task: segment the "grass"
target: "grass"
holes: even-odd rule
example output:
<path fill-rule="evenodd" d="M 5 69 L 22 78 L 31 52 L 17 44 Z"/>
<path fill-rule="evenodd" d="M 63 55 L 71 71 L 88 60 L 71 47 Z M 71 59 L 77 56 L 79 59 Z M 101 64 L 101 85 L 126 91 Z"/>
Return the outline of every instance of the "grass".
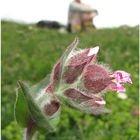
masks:
<path fill-rule="evenodd" d="M 122 100 L 117 97 L 116 93 L 111 92 L 106 95 L 107 107 L 112 109 L 111 114 L 107 115 L 98 116 L 94 116 L 87 114 L 65 107 L 62 112 L 61 119 L 57 129 L 56 133 L 48 133 L 45 135 L 39 134 L 39 140 L 109 140 L 138 140 L 138 116 L 133 114 L 138 111 L 139 96 L 138 91 L 139 84 L 138 71 L 139 64 L 138 63 L 138 27 L 130 27 L 124 26 L 116 28 L 108 29 L 98 29 L 94 31 L 90 32 L 75 33 L 67 34 L 63 34 L 55 30 L 43 29 L 38 28 L 34 25 L 19 24 L 12 22 L 2 21 L 1 25 L 2 49 L 1 57 L 2 59 L 2 72 L 1 70 L 2 78 L 2 102 L 1 100 L 2 106 L 2 140 L 18 140 L 22 139 L 22 129 L 16 124 L 13 111 L 16 94 L 15 90 L 17 87 L 17 80 L 23 80 L 30 81 L 31 84 L 35 84 L 48 74 L 51 70 L 53 66 L 65 49 L 73 40 L 77 35 L 80 39 L 80 43 L 79 47 L 83 48 L 90 47 L 98 45 L 100 46 L 100 51 L 97 58 L 100 63 L 105 63 L 110 65 L 111 69 L 116 70 L 120 69 L 131 73 L 133 84 L 134 85 L 126 86 L 128 98 L 127 100 Z"/>

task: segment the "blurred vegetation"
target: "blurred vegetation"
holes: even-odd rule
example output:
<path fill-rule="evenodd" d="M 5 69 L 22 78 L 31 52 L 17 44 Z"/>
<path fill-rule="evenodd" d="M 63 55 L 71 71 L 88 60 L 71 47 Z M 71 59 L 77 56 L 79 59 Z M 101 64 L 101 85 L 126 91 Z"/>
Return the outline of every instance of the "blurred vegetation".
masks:
<path fill-rule="evenodd" d="M 109 64 L 111 69 L 116 70 L 120 69 L 128 72 L 132 74 L 133 85 L 126 86 L 127 90 L 128 100 L 122 100 L 117 98 L 117 94 L 112 92 L 106 94 L 107 107 L 113 110 L 109 115 L 95 116 L 84 113 L 65 107 L 64 108 L 61 115 L 61 120 L 59 124 L 55 133 L 48 133 L 45 135 L 39 134 L 39 140 L 138 140 L 138 115 L 136 115 L 138 110 L 138 103 L 139 99 L 138 90 L 139 85 L 138 70 L 138 26 L 132 27 L 122 26 L 118 28 L 106 29 L 98 29 L 94 31 L 90 32 L 86 32 L 76 33 L 67 34 L 61 33 L 55 30 L 37 28 L 35 25 L 18 24 L 13 22 L 1 21 L 2 53 L 1 55 L 2 59 L 2 72 L 1 70 L 2 78 L 2 106 L 1 110 L 2 114 L 2 140 L 18 140 L 22 139 L 23 134 L 23 129 L 15 123 L 14 114 L 14 104 L 16 96 L 17 80 L 23 80 L 30 81 L 31 84 L 34 84 L 38 82 L 42 79 L 48 74 L 49 74 L 53 66 L 58 59 L 62 54 L 67 46 L 71 43 L 76 35 L 81 39 L 79 47 L 84 48 L 89 47 L 100 46 L 100 51 L 97 58 L 100 63 L 105 63 Z"/>

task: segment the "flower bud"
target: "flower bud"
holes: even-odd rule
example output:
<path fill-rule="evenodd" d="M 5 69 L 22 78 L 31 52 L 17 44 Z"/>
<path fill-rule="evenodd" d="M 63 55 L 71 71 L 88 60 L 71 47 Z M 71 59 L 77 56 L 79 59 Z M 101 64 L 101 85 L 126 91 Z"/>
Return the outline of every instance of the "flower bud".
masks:
<path fill-rule="evenodd" d="M 63 96 L 64 94 L 65 98 L 64 96 L 65 100 L 67 103 L 68 104 L 73 107 L 82 111 L 89 113 L 95 114 L 95 115 L 103 113 L 109 113 L 109 110 L 105 109 L 104 106 L 106 103 L 102 97 L 98 96 L 89 96 L 88 94 L 81 91 L 77 89 L 71 88 L 66 90 L 65 89 Z"/>
<path fill-rule="evenodd" d="M 53 85 L 59 85 L 54 90 L 54 94 L 56 93 L 58 98 L 63 102 L 64 101 L 69 104 L 69 105 L 82 111 L 89 112 L 95 114 L 108 113 L 108 110 L 104 108 L 105 103 L 106 103 L 104 99 L 102 97 L 103 94 L 99 94 L 106 92 L 104 91 L 110 90 L 120 92 L 124 92 L 125 88 L 123 87 L 123 83 L 132 83 L 131 79 L 130 78 L 130 74 L 127 73 L 123 71 L 117 71 L 113 74 L 109 69 L 102 65 L 97 63 L 98 62 L 95 63 L 97 52 L 98 54 L 99 48 L 99 47 L 92 48 L 81 50 L 77 50 L 74 48 L 78 45 L 78 41 L 76 38 L 75 40 L 66 51 L 60 60 L 54 67 L 51 78 L 52 84 Z M 59 92 L 56 91 L 58 90 Z"/>
<path fill-rule="evenodd" d="M 67 89 L 64 93 L 64 95 L 68 97 L 70 99 L 76 101 L 80 101 L 78 102 L 83 103 L 87 102 L 86 106 L 87 104 L 87 106 L 91 106 L 94 105 L 92 106 L 104 105 L 105 103 L 105 101 L 103 100 L 104 99 L 98 96 L 89 96 L 85 93 L 81 92 L 80 90 L 74 89 Z"/>
<path fill-rule="evenodd" d="M 81 102 L 86 101 L 92 99 L 92 98 L 86 95 L 85 96 L 83 92 L 82 94 L 82 92 L 78 90 L 73 88 L 70 88 L 64 91 L 64 95 L 70 99 L 73 100 Z"/>
<path fill-rule="evenodd" d="M 112 82 L 111 80 L 112 78 L 110 77 L 110 73 L 107 69 L 100 65 L 96 64 L 92 64 L 88 65 L 84 71 L 83 75 L 83 79 L 85 80 L 83 80 L 85 88 L 95 94 L 96 94 L 102 91 L 108 87 Z"/>
<path fill-rule="evenodd" d="M 63 77 L 66 83 L 70 84 L 74 82 L 75 82 L 75 81 L 82 72 L 85 66 L 89 63 L 90 63 L 91 60 L 94 61 L 96 57 L 97 52 L 98 54 L 99 47 L 95 47 L 95 48 L 86 49 L 82 51 L 76 51 L 68 60 L 67 64 L 66 64 L 64 72 Z"/>
<path fill-rule="evenodd" d="M 53 68 L 51 75 L 50 84 L 51 82 L 50 87 L 52 90 L 52 91 L 58 86 L 59 86 L 60 79 L 61 77 L 60 78 L 61 74 L 60 62 L 58 62 Z"/>
<path fill-rule="evenodd" d="M 75 49 L 77 46 L 79 42 L 79 40 L 80 39 L 76 38 L 75 39 L 68 47 L 58 62 L 53 68 L 51 75 L 51 77 L 50 82 L 53 87 L 54 88 L 58 87 L 60 83 L 60 81 L 62 81 L 61 77 L 62 78 L 63 71 L 65 67 L 65 62 L 66 64 L 67 59 L 70 55 Z"/>

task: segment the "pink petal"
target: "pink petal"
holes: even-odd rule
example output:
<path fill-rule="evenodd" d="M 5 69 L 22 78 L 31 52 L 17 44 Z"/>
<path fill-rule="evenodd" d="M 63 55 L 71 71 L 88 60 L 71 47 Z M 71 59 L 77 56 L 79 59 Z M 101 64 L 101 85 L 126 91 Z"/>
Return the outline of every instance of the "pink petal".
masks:
<path fill-rule="evenodd" d="M 123 80 L 124 83 L 128 83 L 132 84 L 132 79 L 131 81 L 130 77 L 124 77 Z"/>
<path fill-rule="evenodd" d="M 121 84 L 117 83 L 116 82 L 116 86 L 112 86 L 112 90 L 115 91 L 119 93 L 120 92 L 125 92 L 126 90 Z"/>
<path fill-rule="evenodd" d="M 117 92 L 126 92 L 126 90 L 122 85 L 121 87 L 117 87 Z"/>
<path fill-rule="evenodd" d="M 116 82 L 122 83 L 120 82 L 124 83 L 128 83 L 132 84 L 131 77 L 130 79 L 130 74 L 124 71 L 121 71 L 119 70 L 115 72 L 114 75 Z"/>

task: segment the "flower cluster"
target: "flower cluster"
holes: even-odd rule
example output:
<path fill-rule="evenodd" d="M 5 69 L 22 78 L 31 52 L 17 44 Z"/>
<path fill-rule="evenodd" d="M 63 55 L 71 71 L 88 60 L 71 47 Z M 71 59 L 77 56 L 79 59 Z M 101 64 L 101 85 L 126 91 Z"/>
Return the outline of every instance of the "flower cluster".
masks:
<path fill-rule="evenodd" d="M 131 78 L 129 73 L 119 70 L 112 72 L 109 68 L 104 65 L 98 63 L 96 60 L 97 55 L 99 51 L 99 47 L 85 49 L 81 50 L 76 48 L 79 42 L 77 37 L 72 43 L 66 50 L 62 56 L 59 60 L 54 66 L 49 78 L 46 78 L 42 81 L 36 85 L 30 88 L 24 83 L 20 81 L 19 83 L 24 93 L 25 98 L 28 105 L 27 113 L 21 113 L 21 115 L 27 114 L 29 112 L 28 116 L 35 124 L 35 126 L 52 131 L 54 130 L 58 122 L 61 111 L 61 107 L 63 104 L 67 104 L 72 107 L 81 111 L 97 115 L 104 113 L 108 113 L 111 111 L 105 108 L 106 102 L 103 97 L 104 97 L 104 93 L 108 91 L 125 92 L 124 84 L 128 83 L 132 84 Z M 18 102 L 17 100 L 17 109 L 18 111 L 18 104 L 20 104 L 20 97 Z M 29 129 L 32 126 L 28 126 Z M 20 115 L 18 113 L 17 117 Z M 20 107 L 19 105 L 19 111 Z"/>
<path fill-rule="evenodd" d="M 132 84 L 132 82 L 130 78 L 130 74 L 126 72 L 120 70 L 113 73 L 112 71 L 103 65 L 99 64 L 96 60 L 96 57 L 99 50 L 99 47 L 91 48 L 80 50 L 76 48 L 77 47 L 79 41 L 77 37 L 74 41 L 67 50 L 68 50 L 68 52 L 66 51 L 63 56 L 54 67 L 53 70 L 51 74 L 50 83 L 48 87 L 47 86 L 45 95 L 51 93 L 56 95 L 60 100 L 64 101 L 70 105 L 71 106 L 82 111 L 88 112 L 94 114 L 108 113 L 110 111 L 104 108 L 106 102 L 103 98 L 103 93 L 104 93 L 110 90 L 118 92 L 125 92 L 125 88 L 122 86 L 126 83 L 128 83 Z"/>

